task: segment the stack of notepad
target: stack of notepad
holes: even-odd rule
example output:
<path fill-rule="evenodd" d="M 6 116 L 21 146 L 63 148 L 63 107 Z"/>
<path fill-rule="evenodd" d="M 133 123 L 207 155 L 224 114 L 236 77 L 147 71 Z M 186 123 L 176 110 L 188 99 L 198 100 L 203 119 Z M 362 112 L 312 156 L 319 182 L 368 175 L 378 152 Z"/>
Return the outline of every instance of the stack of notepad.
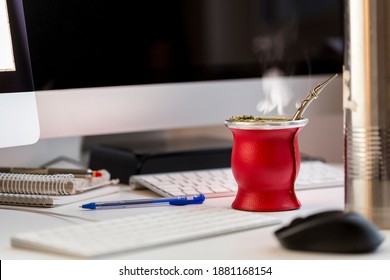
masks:
<path fill-rule="evenodd" d="M 112 186 L 120 182 L 117 180 L 111 180 L 109 172 L 105 170 L 100 170 L 100 177 L 87 176 L 82 178 L 73 174 L 55 174 L 51 175 L 14 173 L 0 173 L 0 205 L 30 206 L 41 207 L 51 207 L 66 204 L 112 193 L 120 191 L 118 186 Z"/>

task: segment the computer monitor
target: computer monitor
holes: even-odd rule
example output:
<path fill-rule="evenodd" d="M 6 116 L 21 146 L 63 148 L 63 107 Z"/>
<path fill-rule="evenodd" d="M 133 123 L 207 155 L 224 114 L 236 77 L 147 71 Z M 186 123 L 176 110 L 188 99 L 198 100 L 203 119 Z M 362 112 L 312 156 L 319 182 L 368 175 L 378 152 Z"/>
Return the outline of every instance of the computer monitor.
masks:
<path fill-rule="evenodd" d="M 29 53 L 22 2 L 21 0 L 0 0 L 0 148 L 31 144 L 36 142 L 39 137 L 39 126 L 35 92 L 34 92 L 32 76 Z"/>
<path fill-rule="evenodd" d="M 342 44 L 342 1 L 336 0 L 325 1 L 277 0 L 142 0 L 122 1 L 100 0 L 24 0 L 35 85 L 38 98 L 42 138 L 94 135 L 187 128 L 220 124 L 228 117 L 239 114 L 259 114 L 259 101 L 272 96 L 274 77 L 278 75 L 276 91 L 286 90 L 294 96 L 282 98 L 291 101 L 284 114 L 292 114 L 296 101 L 306 96 L 313 85 L 329 77 L 329 73 L 341 72 L 343 55 Z M 277 107 L 268 114 L 279 114 Z"/>

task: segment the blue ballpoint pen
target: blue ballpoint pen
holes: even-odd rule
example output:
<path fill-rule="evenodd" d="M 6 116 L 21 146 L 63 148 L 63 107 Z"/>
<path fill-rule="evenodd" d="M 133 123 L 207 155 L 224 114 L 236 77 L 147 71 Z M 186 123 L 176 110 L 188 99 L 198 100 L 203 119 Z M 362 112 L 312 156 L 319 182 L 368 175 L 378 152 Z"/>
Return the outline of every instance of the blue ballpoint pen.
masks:
<path fill-rule="evenodd" d="M 202 204 L 206 197 L 202 194 L 198 194 L 200 195 L 186 196 L 169 197 L 157 199 L 147 199 L 129 200 L 111 201 L 93 202 L 81 205 L 80 208 L 93 210 L 98 209 L 123 208 L 134 205 L 144 204 L 167 203 L 171 205 L 179 205 L 198 204 Z"/>

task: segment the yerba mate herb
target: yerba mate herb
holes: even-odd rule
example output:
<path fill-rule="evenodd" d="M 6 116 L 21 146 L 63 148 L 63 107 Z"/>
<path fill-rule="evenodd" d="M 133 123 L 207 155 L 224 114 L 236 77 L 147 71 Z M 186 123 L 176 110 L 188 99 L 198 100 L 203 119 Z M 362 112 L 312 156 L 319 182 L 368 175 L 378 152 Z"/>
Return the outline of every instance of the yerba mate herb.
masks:
<path fill-rule="evenodd" d="M 281 121 L 281 122 L 285 121 L 289 121 L 289 118 L 285 117 L 268 117 L 270 116 L 262 117 L 255 117 L 251 115 L 243 115 L 241 116 L 232 116 L 232 117 L 228 119 L 228 121 L 233 122 L 246 122 L 250 123 L 261 122 L 277 122 Z"/>
<path fill-rule="evenodd" d="M 256 117 L 249 115 L 244 115 L 240 116 L 232 116 L 230 119 L 229 117 L 229 121 L 234 122 L 256 122 L 263 121 L 265 120 L 260 117 Z"/>

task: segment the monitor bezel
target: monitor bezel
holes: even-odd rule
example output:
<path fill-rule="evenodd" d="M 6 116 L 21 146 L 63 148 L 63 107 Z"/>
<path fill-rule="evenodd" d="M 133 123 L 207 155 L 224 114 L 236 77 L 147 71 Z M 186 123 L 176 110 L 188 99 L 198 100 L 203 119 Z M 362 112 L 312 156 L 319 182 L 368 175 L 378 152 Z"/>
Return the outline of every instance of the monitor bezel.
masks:
<path fill-rule="evenodd" d="M 15 71 L 0 72 L 0 129 L 1 133 L 0 142 L 0 148 L 32 144 L 39 140 L 40 132 L 39 120 L 36 99 L 36 95 L 34 91 L 32 72 L 28 45 L 27 34 L 24 17 L 24 13 L 22 0 L 5 0 L 7 4 L 13 50 L 15 65 Z"/>
<path fill-rule="evenodd" d="M 10 71 L 0 72 L 0 78 L 2 81 L 0 84 L 0 93 L 25 92 L 34 91 L 33 79 L 32 74 L 31 64 L 27 38 L 27 33 L 24 20 L 24 14 L 21 1 L 19 0 L 14 1 L 4 0 L 6 2 L 8 10 L 8 18 L 10 25 L 11 38 L 13 47 L 13 51 L 15 66 L 15 71 Z"/>

